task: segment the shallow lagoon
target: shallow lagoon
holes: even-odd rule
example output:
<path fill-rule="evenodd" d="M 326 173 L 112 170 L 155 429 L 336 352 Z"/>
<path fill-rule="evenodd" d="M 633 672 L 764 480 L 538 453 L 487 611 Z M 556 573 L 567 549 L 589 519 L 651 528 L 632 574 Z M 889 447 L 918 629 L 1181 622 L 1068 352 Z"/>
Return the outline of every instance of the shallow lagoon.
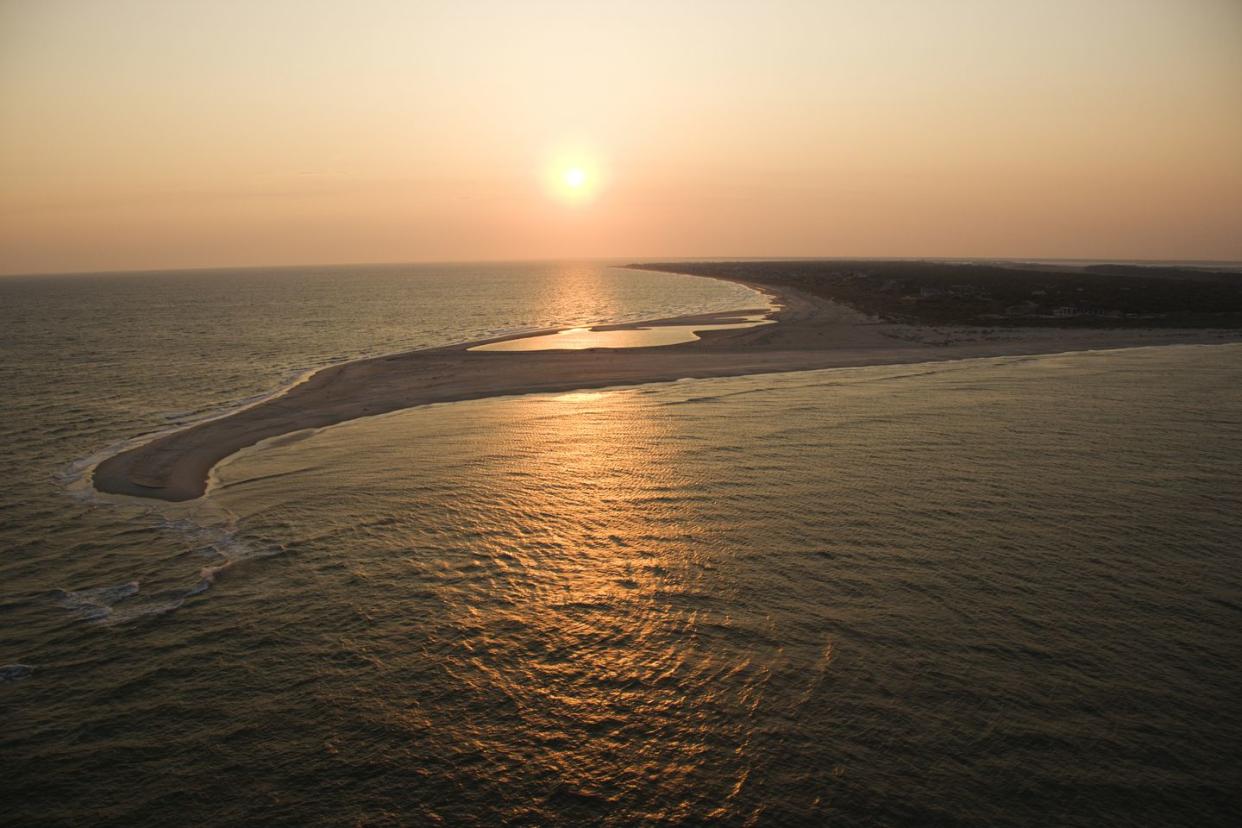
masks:
<path fill-rule="evenodd" d="M 474 346 L 468 350 L 487 351 L 524 351 L 561 349 L 578 350 L 593 348 L 629 348 L 663 346 L 698 340 L 700 332 L 740 329 L 773 323 L 762 315 L 752 315 L 739 322 L 727 324 L 712 324 L 641 326 L 601 330 L 586 327 L 570 328 L 555 333 L 510 339 Z"/>

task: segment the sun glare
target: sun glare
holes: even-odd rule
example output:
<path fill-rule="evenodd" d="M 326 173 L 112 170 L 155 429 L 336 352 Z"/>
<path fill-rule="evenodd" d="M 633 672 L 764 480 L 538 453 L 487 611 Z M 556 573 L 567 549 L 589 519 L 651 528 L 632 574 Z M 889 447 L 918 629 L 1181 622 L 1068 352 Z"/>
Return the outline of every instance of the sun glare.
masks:
<path fill-rule="evenodd" d="M 595 200 L 605 182 L 606 177 L 598 159 L 594 154 L 578 149 L 557 152 L 549 158 L 542 174 L 546 191 L 553 199 L 572 205 L 582 205 Z"/>
<path fill-rule="evenodd" d="M 580 189 L 585 185 L 587 177 L 585 171 L 579 167 L 571 167 L 565 171 L 563 176 L 565 184 L 572 189 Z"/>

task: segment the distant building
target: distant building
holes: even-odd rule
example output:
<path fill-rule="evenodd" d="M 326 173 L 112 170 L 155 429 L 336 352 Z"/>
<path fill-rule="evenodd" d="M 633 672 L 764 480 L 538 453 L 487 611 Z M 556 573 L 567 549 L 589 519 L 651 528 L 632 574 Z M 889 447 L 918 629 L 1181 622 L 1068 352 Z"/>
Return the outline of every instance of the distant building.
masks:
<path fill-rule="evenodd" d="M 934 298 L 942 296 L 944 292 L 941 288 L 924 286 L 920 288 L 919 298 Z"/>
<path fill-rule="evenodd" d="M 1055 317 L 1062 318 L 1079 316 L 1083 313 L 1079 308 L 1072 306 L 1064 306 L 1053 309 L 1052 314 Z"/>

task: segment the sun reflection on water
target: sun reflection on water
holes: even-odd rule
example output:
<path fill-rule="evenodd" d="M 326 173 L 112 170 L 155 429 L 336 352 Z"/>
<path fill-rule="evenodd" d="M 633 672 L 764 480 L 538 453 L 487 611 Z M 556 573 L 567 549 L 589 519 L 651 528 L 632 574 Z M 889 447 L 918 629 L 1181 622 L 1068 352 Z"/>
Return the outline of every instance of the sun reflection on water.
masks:
<path fill-rule="evenodd" d="M 505 540 L 492 548 L 485 590 L 462 594 L 449 613 L 454 638 L 469 655 L 472 692 L 507 699 L 527 738 L 540 745 L 533 758 L 529 741 L 514 742 L 510 732 L 493 731 L 478 743 L 478 750 L 514 766 L 535 760 L 572 797 L 601 802 L 644 788 L 667 804 L 673 791 L 689 789 L 711 754 L 710 742 L 723 736 L 714 714 L 729 704 L 757 705 L 767 671 L 749 658 L 732 663 L 699 647 L 699 619 L 711 615 L 697 540 L 704 532 L 681 495 L 695 487 L 680 471 L 678 442 L 667 438 L 675 424 L 633 393 L 594 391 L 495 403 L 490 414 L 498 421 L 517 424 L 517 435 L 498 433 L 488 476 L 510 483 L 500 518 L 506 523 Z M 685 805 L 650 816 L 673 820 L 690 812 Z M 741 789 L 747 770 L 743 767 L 731 788 Z M 744 740 L 739 736 L 737 756 L 744 757 Z"/>

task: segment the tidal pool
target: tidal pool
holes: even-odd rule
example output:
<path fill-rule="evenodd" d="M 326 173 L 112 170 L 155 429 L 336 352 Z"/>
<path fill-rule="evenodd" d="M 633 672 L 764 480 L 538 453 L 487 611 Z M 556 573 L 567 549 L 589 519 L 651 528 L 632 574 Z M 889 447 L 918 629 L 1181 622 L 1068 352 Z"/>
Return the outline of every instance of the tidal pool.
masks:
<path fill-rule="evenodd" d="M 487 351 L 525 351 L 559 349 L 575 350 L 593 348 L 629 348 L 663 346 L 699 340 L 698 332 L 746 328 L 771 323 L 763 314 L 743 316 L 744 321 L 722 324 L 662 325 L 603 330 L 587 327 L 570 328 L 553 333 L 506 340 L 475 346 L 468 350 Z"/>

